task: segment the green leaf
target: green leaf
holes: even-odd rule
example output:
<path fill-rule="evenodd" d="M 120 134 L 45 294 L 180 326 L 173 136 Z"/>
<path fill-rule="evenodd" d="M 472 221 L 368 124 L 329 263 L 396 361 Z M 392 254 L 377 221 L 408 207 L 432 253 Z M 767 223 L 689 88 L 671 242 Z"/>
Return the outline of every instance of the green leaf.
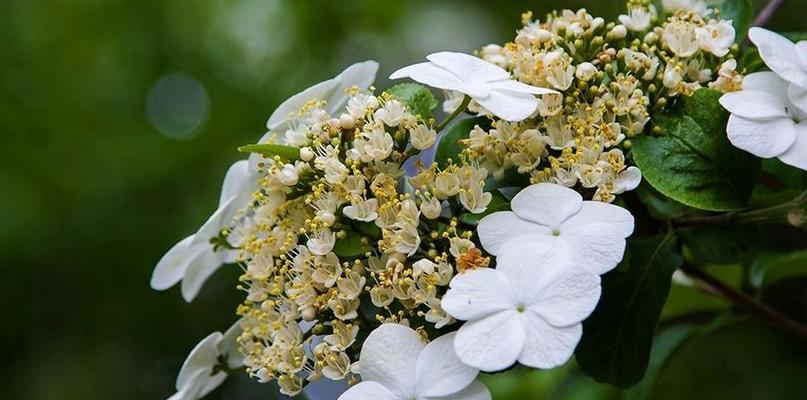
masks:
<path fill-rule="evenodd" d="M 583 324 L 583 336 L 575 352 L 577 361 L 584 373 L 599 381 L 625 388 L 634 385 L 642 379 L 648 366 L 649 356 L 654 333 L 670 288 L 672 273 L 684 262 L 675 249 L 675 237 L 671 235 L 636 238 L 628 240 L 628 250 L 630 254 L 618 267 L 603 276 L 601 300 L 594 312 Z"/>
<path fill-rule="evenodd" d="M 372 249 L 369 245 L 363 242 L 362 236 L 353 234 L 343 239 L 337 239 L 332 251 L 340 257 L 356 257 L 362 255 Z"/>
<path fill-rule="evenodd" d="M 658 333 L 655 338 L 650 355 L 649 365 L 646 376 L 640 383 L 624 393 L 623 400 L 639 400 L 650 399 L 649 395 L 663 366 L 666 361 L 682 344 L 688 338 L 689 338 L 695 329 L 694 325 L 677 325 L 664 330 Z"/>
<path fill-rule="evenodd" d="M 646 181 L 662 194 L 688 206 L 711 211 L 725 211 L 739 209 L 746 205 L 754 187 L 759 166 L 759 159 L 731 145 L 726 136 L 725 128 L 728 115 L 717 102 L 721 93 L 708 89 L 697 90 L 691 97 L 683 98 L 675 114 L 659 115 L 654 117 L 655 124 L 663 131 L 660 135 L 647 134 L 634 137 L 632 154 Z"/>
<path fill-rule="evenodd" d="M 710 264 L 721 264 L 744 263 L 750 262 L 760 254 L 795 250 L 807 246 L 807 234 L 789 226 L 781 225 L 711 225 L 687 227 L 678 229 L 678 233 L 697 264 L 703 265 Z"/>
<path fill-rule="evenodd" d="M 422 85 L 414 83 L 402 83 L 389 88 L 385 92 L 401 100 L 415 113 L 419 115 L 425 120 L 432 118 L 432 110 L 436 108 L 438 103 L 433 94 L 429 89 Z"/>
<path fill-rule="evenodd" d="M 764 255 L 755 260 L 751 266 L 749 273 L 749 281 L 751 285 L 757 288 L 761 288 L 776 282 L 790 278 L 803 277 L 807 276 L 807 250 L 802 250 L 793 253 L 776 255 Z"/>
<path fill-rule="evenodd" d="M 803 399 L 807 394 L 807 365 L 804 361 L 807 354 L 803 343 L 780 332 L 759 320 L 747 319 L 721 326 L 686 341 L 666 362 L 653 389 L 648 398 L 656 400 L 705 399 L 748 399 L 752 400 L 783 399 Z"/>
<path fill-rule="evenodd" d="M 277 156 L 285 160 L 296 160 L 300 159 L 300 151 L 299 147 L 274 144 L 250 144 L 238 147 L 238 151 L 244 153 L 258 153 L 268 157 L 272 157 Z"/>
<path fill-rule="evenodd" d="M 448 160 L 452 159 L 455 163 L 459 161 L 458 156 L 464 148 L 460 143 L 460 140 L 467 139 L 472 129 L 477 125 L 484 127 L 489 127 L 489 119 L 482 117 L 477 117 L 461 120 L 456 122 L 448 128 L 446 132 L 441 137 L 436 150 L 434 160 L 440 168 L 444 168 L 449 165 Z"/>
<path fill-rule="evenodd" d="M 711 8 L 717 8 L 720 12 L 720 19 L 733 21 L 733 26 L 736 32 L 735 43 L 742 43 L 753 20 L 754 8 L 751 0 L 712 0 L 706 3 Z"/>
<path fill-rule="evenodd" d="M 510 202 L 497 190 L 491 191 L 492 197 L 490 204 L 484 212 L 478 214 L 468 213 L 464 213 L 459 216 L 460 221 L 466 224 L 476 226 L 482 218 L 492 213 L 500 211 L 506 211 L 510 210 Z"/>
<path fill-rule="evenodd" d="M 679 218 L 683 216 L 687 209 L 684 205 L 662 195 L 645 182 L 644 181 L 636 191 L 638 198 L 646 207 L 649 213 L 655 218 L 665 220 Z"/>

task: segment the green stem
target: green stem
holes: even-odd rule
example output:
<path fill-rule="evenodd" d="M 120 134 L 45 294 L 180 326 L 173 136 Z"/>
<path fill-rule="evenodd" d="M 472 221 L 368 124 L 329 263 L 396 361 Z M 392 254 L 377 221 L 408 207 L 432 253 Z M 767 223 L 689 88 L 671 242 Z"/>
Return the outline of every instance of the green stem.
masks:
<path fill-rule="evenodd" d="M 454 119 L 461 113 L 466 110 L 471 100 L 470 96 L 465 95 L 461 104 L 458 108 L 454 110 L 451 114 L 438 124 L 435 129 L 438 133 L 450 123 Z"/>
<path fill-rule="evenodd" d="M 731 212 L 719 215 L 690 217 L 677 219 L 672 221 L 676 226 L 709 225 L 718 224 L 769 222 L 786 219 L 789 212 L 799 209 L 807 204 L 807 190 L 806 190 L 791 201 L 778 205 L 760 209 L 741 212 Z"/>
<path fill-rule="evenodd" d="M 685 273 L 696 280 L 701 285 L 703 290 L 716 296 L 721 297 L 746 310 L 765 318 L 777 327 L 790 334 L 804 341 L 807 341 L 807 326 L 793 319 L 781 312 L 765 304 L 760 301 L 725 284 L 702 269 L 696 266 L 685 264 L 680 269 Z"/>

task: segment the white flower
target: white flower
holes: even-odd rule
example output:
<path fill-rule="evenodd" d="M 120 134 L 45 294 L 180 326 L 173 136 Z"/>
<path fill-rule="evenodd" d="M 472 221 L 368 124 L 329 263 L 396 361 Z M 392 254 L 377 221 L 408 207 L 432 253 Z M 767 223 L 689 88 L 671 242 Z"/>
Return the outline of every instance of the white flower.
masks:
<path fill-rule="evenodd" d="M 634 190 L 641 182 L 642 176 L 638 167 L 630 166 L 618 174 L 617 178 L 614 180 L 612 194 L 620 194 L 625 192 Z"/>
<path fill-rule="evenodd" d="M 381 121 L 386 125 L 392 127 L 396 127 L 402 123 L 406 114 L 406 107 L 402 102 L 393 99 L 386 102 L 383 107 L 375 111 L 374 115 L 375 119 Z"/>
<path fill-rule="evenodd" d="M 665 25 L 662 37 L 664 41 L 669 47 L 672 52 L 676 55 L 684 58 L 692 56 L 699 48 L 699 43 L 697 38 L 694 24 L 687 21 L 679 20 L 673 20 Z"/>
<path fill-rule="evenodd" d="M 710 12 L 708 7 L 705 2 L 698 0 L 662 0 L 662 5 L 664 10 L 669 13 L 674 13 L 680 9 L 693 12 L 699 15 L 704 16 Z"/>
<path fill-rule="evenodd" d="M 196 345 L 183 364 L 176 380 L 176 393 L 168 400 L 194 400 L 202 398 L 222 384 L 227 376 L 227 372 L 219 371 L 214 374 L 214 368 L 220 364 L 220 357 L 225 363 L 227 368 L 233 369 L 243 367 L 243 356 L 239 353 L 236 338 L 241 334 L 240 321 L 238 321 L 222 335 L 219 331 L 212 333 Z"/>
<path fill-rule="evenodd" d="M 741 91 L 726 93 L 720 99 L 721 105 L 731 113 L 727 127 L 728 138 L 734 146 L 747 151 L 759 157 L 766 158 L 778 157 L 782 162 L 807 171 L 807 111 L 794 101 L 793 97 L 798 87 L 783 80 L 773 72 L 755 72 L 744 77 Z"/>
<path fill-rule="evenodd" d="M 307 246 L 312 253 L 319 256 L 327 256 L 332 250 L 336 241 L 336 236 L 330 229 L 323 229 L 308 239 Z"/>
<path fill-rule="evenodd" d="M 652 18 L 656 15 L 656 11 L 655 7 L 651 5 L 649 8 L 643 7 L 633 7 L 629 9 L 627 15 L 619 15 L 618 18 L 621 23 L 628 29 L 634 31 L 646 31 L 650 26 Z"/>
<path fill-rule="evenodd" d="M 487 110 L 500 118 L 511 121 L 518 121 L 528 118 L 537 108 L 536 94 L 556 93 L 552 90 L 535 87 L 510 79 L 510 74 L 505 70 L 489 62 L 467 54 L 452 52 L 440 52 L 426 56 L 429 61 L 405 67 L 393 73 L 389 79 L 397 79 L 408 77 L 418 82 L 437 88 L 460 92 L 469 96 Z"/>
<path fill-rule="evenodd" d="M 788 94 L 793 102 L 800 105 L 803 110 L 807 110 L 807 77 L 807 41 L 801 41 L 795 44 L 783 36 L 765 29 L 753 26 L 749 31 L 749 38 L 758 48 L 760 56 L 768 67 L 782 79 L 798 87 L 789 89 Z"/>
<path fill-rule="evenodd" d="M 183 239 L 169 250 L 159 261 L 152 274 L 150 285 L 154 290 L 165 290 L 182 281 L 182 297 L 189 302 L 195 298 L 204 283 L 221 265 L 233 262 L 237 255 L 237 251 L 226 249 L 215 249 L 209 240 L 219 235 L 221 230 L 230 226 L 237 211 L 246 205 L 251 196 L 254 176 L 249 170 L 247 160 L 242 160 L 233 164 L 229 169 L 224 180 L 218 208 L 197 232 Z"/>
<path fill-rule="evenodd" d="M 435 143 L 437 134 L 435 130 L 430 128 L 426 125 L 420 124 L 411 130 L 411 136 L 410 140 L 413 148 L 420 150 L 424 150 L 430 147 Z"/>
<path fill-rule="evenodd" d="M 725 56 L 729 51 L 729 49 L 734 42 L 735 36 L 735 31 L 730 20 L 710 20 L 706 26 L 696 28 L 695 32 L 700 48 L 713 54 L 719 57 Z"/>
<path fill-rule="evenodd" d="M 498 255 L 496 269 L 480 268 L 461 273 L 452 279 L 449 290 L 442 298 L 441 307 L 453 318 L 469 321 L 458 330 L 455 342 L 455 349 L 461 362 L 487 372 L 505 369 L 517 362 L 535 368 L 553 368 L 566 362 L 571 356 L 582 334 L 582 321 L 594 310 L 601 293 L 599 276 L 577 265 L 569 263 L 569 258 L 549 244 L 519 238 L 505 244 Z"/>
<path fill-rule="evenodd" d="M 582 266 L 595 273 L 602 274 L 614 268 L 622 259 L 625 246 L 625 239 L 633 232 L 634 220 L 631 214 L 623 208 L 610 204 L 593 201 L 584 201 L 579 193 L 571 189 L 551 183 L 539 183 L 525 188 L 514 197 L 511 202 L 512 211 L 496 212 L 484 217 L 480 222 L 477 229 L 481 243 L 485 250 L 494 255 L 500 255 L 503 247 L 509 240 L 551 244 L 555 251 L 570 254 L 573 263 Z"/>
<path fill-rule="evenodd" d="M 338 400 L 488 400 L 492 398 L 486 387 L 475 380 L 478 370 L 462 364 L 454 352 L 454 333 L 447 334 L 436 339 L 429 344 L 425 344 L 418 333 L 411 329 L 402 325 L 387 323 L 373 330 L 362 345 L 359 361 L 359 372 L 363 380 L 340 396 Z"/>

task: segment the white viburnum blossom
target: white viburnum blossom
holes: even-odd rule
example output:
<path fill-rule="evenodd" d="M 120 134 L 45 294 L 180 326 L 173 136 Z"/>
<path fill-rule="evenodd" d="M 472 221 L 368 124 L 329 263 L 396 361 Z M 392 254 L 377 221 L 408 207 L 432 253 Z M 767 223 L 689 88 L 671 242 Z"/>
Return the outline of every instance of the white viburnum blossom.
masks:
<path fill-rule="evenodd" d="M 570 358 L 582 334 L 582 322 L 594 310 L 601 293 L 600 276 L 573 262 L 569 256 L 548 243 L 536 242 L 526 238 L 516 238 L 499 248 L 496 269 L 478 268 L 458 274 L 450 283 L 450 288 L 442 298 L 441 307 L 453 318 L 467 321 L 457 332 L 454 345 L 457 355 L 463 363 L 487 372 L 503 370 L 517 362 L 530 367 L 547 369 L 562 365 Z"/>
<path fill-rule="evenodd" d="M 762 158 L 776 157 L 784 163 L 807 171 L 807 111 L 794 102 L 789 95 L 793 93 L 793 85 L 783 80 L 773 72 L 764 71 L 750 74 L 744 77 L 742 84 L 742 90 L 725 94 L 720 99 L 720 104 L 731 113 L 726 128 L 729 140 L 735 146 Z"/>
<path fill-rule="evenodd" d="M 700 45 L 696 33 L 696 26 L 692 23 L 688 21 L 679 19 L 674 19 L 665 25 L 662 35 L 663 40 L 675 55 L 684 58 L 694 55 L 698 50 Z"/>
<path fill-rule="evenodd" d="M 708 15 L 710 11 L 706 3 L 701 0 L 662 0 L 663 10 L 669 13 L 674 13 L 679 10 L 689 11 L 702 16 Z"/>
<path fill-rule="evenodd" d="M 340 396 L 338 400 L 491 400 L 491 395 L 487 388 L 476 380 L 478 370 L 462 363 L 454 352 L 454 343 L 455 333 L 446 334 L 427 344 L 415 330 L 399 324 L 386 323 L 372 331 L 363 344 L 360 354 L 358 368 L 362 381 L 351 388 Z"/>
<path fill-rule="evenodd" d="M 540 183 L 529 186 L 518 193 L 511 201 L 512 211 L 495 212 L 484 217 L 479 223 L 477 230 L 483 249 L 494 255 L 500 255 L 503 247 L 509 241 L 525 241 L 533 243 L 549 243 L 556 252 L 563 252 L 570 255 L 571 262 L 598 274 L 604 273 L 614 268 L 622 259 L 625 247 L 625 239 L 632 234 L 634 226 L 634 218 L 625 208 L 597 201 L 583 201 L 582 196 L 574 190 L 553 183 Z"/>
<path fill-rule="evenodd" d="M 196 345 L 184 362 L 177 377 L 176 384 L 177 392 L 167 400 L 196 400 L 202 398 L 222 384 L 227 377 L 227 372 L 218 370 L 218 365 L 231 369 L 241 368 L 243 364 L 243 356 L 239 353 L 236 339 L 242 332 L 239 320 L 222 335 L 220 332 L 214 332 L 206 337 Z"/>
<path fill-rule="evenodd" d="M 807 110 L 807 40 L 802 40 L 795 44 L 780 34 L 758 27 L 754 27 L 749 30 L 749 38 L 758 48 L 760 56 L 770 70 L 792 85 L 787 92 L 788 97 L 803 110 Z"/>
<path fill-rule="evenodd" d="M 495 64 L 467 54 L 452 52 L 439 52 L 427 56 L 428 62 L 416 64 L 402 68 L 392 74 L 389 79 L 398 79 L 408 77 L 416 81 L 436 88 L 460 92 L 469 96 L 485 109 L 500 118 L 511 121 L 519 121 L 529 117 L 537 110 L 538 100 L 534 95 L 556 93 L 552 90 L 528 85 L 511 79 L 508 72 Z"/>
<path fill-rule="evenodd" d="M 182 281 L 181 290 L 183 298 L 189 302 L 195 298 L 204 283 L 221 265 L 233 262 L 237 256 L 237 251 L 225 248 L 216 249 L 208 240 L 219 235 L 221 231 L 229 226 L 238 209 L 245 206 L 252 193 L 252 175 L 249 170 L 247 160 L 241 160 L 232 165 L 229 169 L 224 180 L 218 208 L 203 226 L 195 233 L 183 239 L 169 250 L 158 262 L 153 272 L 150 283 L 151 287 L 156 290 L 165 290 Z"/>
<path fill-rule="evenodd" d="M 734 42 L 735 36 L 735 29 L 733 28 L 731 20 L 713 20 L 708 21 L 707 25 L 695 29 L 696 38 L 701 49 L 711 53 L 719 57 L 725 56 Z"/>
<path fill-rule="evenodd" d="M 652 5 L 648 7 L 633 7 L 629 9 L 627 15 L 619 15 L 618 18 L 621 24 L 630 30 L 639 32 L 647 30 L 650 26 L 652 19 L 656 14 L 655 6 Z"/>

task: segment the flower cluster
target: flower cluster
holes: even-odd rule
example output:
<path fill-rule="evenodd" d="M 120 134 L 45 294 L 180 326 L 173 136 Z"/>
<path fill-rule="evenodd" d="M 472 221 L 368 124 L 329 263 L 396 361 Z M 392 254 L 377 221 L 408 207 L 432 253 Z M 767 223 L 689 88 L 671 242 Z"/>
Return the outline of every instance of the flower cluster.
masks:
<path fill-rule="evenodd" d="M 470 157 L 477 159 L 497 178 L 501 179 L 510 169 L 529 175 L 533 183 L 547 182 L 593 190 L 593 199 L 609 202 L 618 194 L 636 187 L 641 179 L 639 171 L 625 163 L 625 150 L 630 148 L 630 138 L 643 132 L 653 110 L 663 108 L 677 96 L 690 94 L 699 88 L 708 86 L 725 92 L 738 90 L 741 79 L 731 52 L 735 35 L 732 22 L 711 17 L 705 5 L 698 1 L 664 1 L 669 17 L 661 21 L 652 2 L 639 0 L 628 2 L 628 14 L 620 16 L 618 25 L 593 17 L 583 9 L 576 12 L 565 10 L 547 15 L 544 21 L 533 20 L 531 12 L 523 15 L 524 27 L 518 31 L 514 41 L 501 46 L 493 44 L 481 48 L 480 57 L 509 71 L 514 79 L 527 84 L 554 89 L 558 92 L 543 95 L 532 118 L 516 123 L 500 120 L 489 127 L 477 127 L 467 142 Z M 447 110 L 456 107 L 458 96 L 451 94 L 445 106 Z M 486 115 L 483 105 L 471 103 L 471 110 Z"/>

